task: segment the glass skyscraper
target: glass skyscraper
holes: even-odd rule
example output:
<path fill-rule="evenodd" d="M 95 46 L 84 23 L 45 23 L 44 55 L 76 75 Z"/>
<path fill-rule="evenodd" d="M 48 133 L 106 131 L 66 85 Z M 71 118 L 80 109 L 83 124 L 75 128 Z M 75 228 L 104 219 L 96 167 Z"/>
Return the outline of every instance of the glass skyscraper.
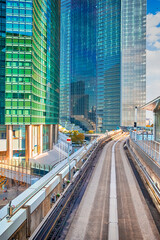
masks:
<path fill-rule="evenodd" d="M 146 100 L 146 0 L 135 1 L 133 0 L 122 0 L 121 27 L 121 44 L 122 48 L 121 61 L 121 124 L 124 126 L 130 126 L 134 121 L 134 109 L 136 105 L 138 108 L 138 126 L 145 126 L 145 112 L 139 109 L 139 107 L 145 104 Z"/>
<path fill-rule="evenodd" d="M 121 36 L 121 1 L 117 0 L 108 0 L 104 1 L 100 0 L 101 1 L 97 1 L 97 132 L 114 129 L 120 126 L 120 91 L 121 57 L 121 50 L 120 46 Z"/>
<path fill-rule="evenodd" d="M 135 106 L 139 107 L 145 103 L 145 74 L 146 58 L 145 54 L 146 40 L 146 0 L 135 1 L 123 0 L 80 0 L 76 1 L 72 0 L 62 0 L 61 7 L 61 78 L 61 83 L 60 118 L 63 124 L 67 120 L 75 123 L 79 125 L 85 130 L 93 129 L 99 132 L 115 129 L 120 126 L 133 126 L 134 118 L 134 110 Z M 138 124 L 145 125 L 145 117 L 143 112 L 139 110 Z"/>
<path fill-rule="evenodd" d="M 96 111 L 96 41 L 96 9 L 95 5 L 96 1 L 94 0 L 82 1 L 71 0 L 67 1 L 62 1 L 61 6 L 61 75 L 61 96 L 60 100 L 61 112 L 61 121 L 70 120 L 74 123 L 79 125 L 86 130 L 95 128 L 96 116 L 95 109 Z"/>
<path fill-rule="evenodd" d="M 0 55 L 0 65 L 1 69 L 0 74 L 0 93 L 1 97 L 0 110 L 0 127 L 4 129 L 4 124 L 6 129 L 6 138 L 10 134 L 10 139 L 18 138 L 24 140 L 23 148 L 18 149 L 16 156 L 23 156 L 27 158 L 31 157 L 45 150 L 49 149 L 46 138 L 47 132 L 53 135 L 59 121 L 59 86 L 60 64 L 60 1 L 54 0 L 0 0 L 0 22 L 1 26 L 0 31 L 1 36 L 0 41 L 1 48 Z M 9 155 L 14 155 L 14 149 L 11 149 Z M 12 147 L 7 139 L 8 149 Z M 53 136 L 49 136 L 53 146 Z"/>

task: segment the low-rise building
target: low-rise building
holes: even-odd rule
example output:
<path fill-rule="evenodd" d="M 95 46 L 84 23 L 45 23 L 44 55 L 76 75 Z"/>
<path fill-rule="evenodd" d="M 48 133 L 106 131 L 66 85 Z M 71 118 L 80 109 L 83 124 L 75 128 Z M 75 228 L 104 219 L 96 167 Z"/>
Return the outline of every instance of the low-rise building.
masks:
<path fill-rule="evenodd" d="M 155 99 L 146 104 L 142 107 L 142 109 L 150 111 L 152 111 L 154 115 L 154 140 L 158 142 L 160 142 L 160 96 Z"/>

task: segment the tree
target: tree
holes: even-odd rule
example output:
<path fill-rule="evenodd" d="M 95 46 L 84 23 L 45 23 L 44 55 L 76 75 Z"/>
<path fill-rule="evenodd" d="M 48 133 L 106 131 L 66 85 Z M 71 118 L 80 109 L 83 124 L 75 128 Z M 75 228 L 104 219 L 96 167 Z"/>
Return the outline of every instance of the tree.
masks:
<path fill-rule="evenodd" d="M 90 130 L 89 129 L 88 134 L 93 134 L 94 132 L 94 130 Z"/>
<path fill-rule="evenodd" d="M 83 143 L 83 142 L 85 138 L 83 133 L 79 133 L 77 136 L 77 140 L 81 143 Z"/>
<path fill-rule="evenodd" d="M 69 136 L 71 139 L 73 143 L 81 143 L 82 144 L 85 138 L 83 133 L 79 133 L 78 131 L 71 131 L 73 132 L 69 132 Z"/>

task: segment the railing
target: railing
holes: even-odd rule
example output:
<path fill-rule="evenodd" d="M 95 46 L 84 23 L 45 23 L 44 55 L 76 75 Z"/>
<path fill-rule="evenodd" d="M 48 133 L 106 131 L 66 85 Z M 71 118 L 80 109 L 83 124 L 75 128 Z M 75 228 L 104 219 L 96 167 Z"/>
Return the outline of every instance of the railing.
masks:
<path fill-rule="evenodd" d="M 42 178 L 29 188 L 29 195 L 26 189 L 27 194 L 23 198 L 23 200 L 22 201 L 22 197 L 18 197 L 12 201 L 14 205 L 16 205 L 16 206 L 13 211 L 14 214 L 28 201 L 36 194 L 53 179 L 56 175 L 68 165 L 68 160 L 66 159 L 61 162 L 62 163 L 57 163 L 50 172 L 46 175 L 42 177 Z M 89 151 L 92 146 L 93 143 L 93 145 L 97 142 L 95 141 L 91 144 L 88 145 L 86 150 L 84 152 L 84 147 L 80 148 L 77 152 L 73 153 L 70 157 L 70 162 L 74 161 L 75 158 L 79 156 L 80 157 L 82 158 L 82 155 Z M 1 210 L 0 211 L 0 215 L 1 219 L 5 217 L 7 213 L 7 205 Z M 15 204 L 15 201 L 19 203 L 17 204 Z M 23 196 L 25 195 L 22 193 Z M 4 211 L 2 210 L 5 209 Z"/>
<path fill-rule="evenodd" d="M 138 133 L 134 131 L 135 132 L 130 132 L 130 136 L 133 141 L 135 141 L 138 146 L 148 155 L 153 159 L 159 164 L 160 164 L 160 143 L 153 140 L 154 139 L 152 134 L 144 133 L 138 134 Z"/>
<path fill-rule="evenodd" d="M 141 171 L 142 171 L 149 186 L 152 192 L 156 198 L 158 202 L 159 204 L 160 202 L 160 191 L 157 185 L 153 180 L 149 174 L 146 169 L 136 155 L 132 150 L 129 145 L 128 142 L 128 140 L 126 143 L 129 150 L 129 151 L 134 158 L 141 169 Z"/>
<path fill-rule="evenodd" d="M 13 205 L 15 205 L 16 206 L 13 211 L 14 214 L 28 201 L 53 179 L 55 176 L 67 166 L 68 166 L 68 160 L 66 159 L 61 162 L 54 165 L 51 171 L 40 179 L 38 181 L 25 191 L 22 194 L 12 201 Z M 121 133 L 121 131 L 115 131 L 103 136 L 102 136 L 97 139 L 95 139 L 86 146 L 81 147 L 77 152 L 73 153 L 70 157 L 70 164 L 73 160 L 74 162 L 76 158 L 82 159 L 83 157 L 86 153 L 91 151 L 94 146 L 107 138 L 108 134 L 111 137 L 115 135 L 117 135 Z M 7 206 L 9 205 L 7 205 L 0 210 L 0 216 L 2 220 L 7 214 Z"/>

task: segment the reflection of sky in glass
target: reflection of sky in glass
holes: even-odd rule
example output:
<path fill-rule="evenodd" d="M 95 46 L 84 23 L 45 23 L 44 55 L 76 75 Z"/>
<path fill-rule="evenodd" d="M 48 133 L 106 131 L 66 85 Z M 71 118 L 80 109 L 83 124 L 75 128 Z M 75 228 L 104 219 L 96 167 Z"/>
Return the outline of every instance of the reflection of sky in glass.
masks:
<path fill-rule="evenodd" d="M 0 2 L 0 94 L 1 98 L 0 105 L 0 124 L 4 124 L 5 104 L 5 42 L 6 20 L 6 11 L 5 7 L 6 7 L 5 3 Z"/>
<path fill-rule="evenodd" d="M 6 1 L 6 28 L 7 32 L 14 33 L 31 36 L 32 34 L 32 1 L 16 2 L 18 1 Z"/>
<path fill-rule="evenodd" d="M 98 131 L 102 131 L 116 129 L 122 122 L 122 125 L 133 125 L 134 119 L 134 105 L 138 106 L 143 105 L 145 98 L 145 38 L 146 0 L 135 1 L 123 0 L 125 1 L 115 0 L 98 0 L 90 1 L 62 0 L 62 8 L 61 14 L 62 18 L 61 39 L 61 90 L 61 118 L 67 119 L 71 116 L 80 120 L 79 114 L 89 120 L 89 112 L 96 108 L 96 118 L 94 117 Z M 144 114 L 140 113 L 139 118 L 143 119 L 140 124 L 144 124 Z"/>
<path fill-rule="evenodd" d="M 61 14 L 62 18 L 61 25 L 61 97 L 60 101 L 61 111 L 60 113 L 61 119 L 69 119 L 71 113 L 73 120 L 78 115 L 82 116 L 95 122 L 96 91 L 96 27 L 95 0 L 83 1 L 70 0 L 68 1 L 61 1 Z"/>
<path fill-rule="evenodd" d="M 145 52 L 146 46 L 146 0 L 137 1 L 132 4 L 129 2 L 132 0 L 123 0 L 122 9 L 122 82 L 121 80 L 122 88 L 122 103 L 121 124 L 124 126 L 133 126 L 134 119 L 135 113 L 135 106 L 139 107 L 138 108 L 138 125 L 141 126 L 145 125 L 145 112 L 142 110 L 140 110 L 140 107 L 145 104 L 146 98 L 146 56 Z"/>
<path fill-rule="evenodd" d="M 100 0 L 97 4 L 97 42 L 98 40 L 97 49 L 97 127 L 98 131 L 105 131 L 106 129 L 111 130 L 117 128 L 120 124 L 120 5 L 120 0 L 109 1 L 111 0 Z"/>

